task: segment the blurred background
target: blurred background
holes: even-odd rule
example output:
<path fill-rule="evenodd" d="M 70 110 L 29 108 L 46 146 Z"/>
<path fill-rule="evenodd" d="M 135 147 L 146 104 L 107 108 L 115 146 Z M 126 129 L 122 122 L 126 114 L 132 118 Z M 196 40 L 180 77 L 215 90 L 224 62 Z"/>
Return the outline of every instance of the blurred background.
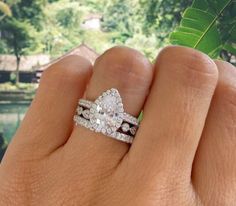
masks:
<path fill-rule="evenodd" d="M 81 55 L 87 58 L 93 63 L 97 57 L 107 49 L 115 45 L 126 45 L 142 51 L 152 62 L 161 48 L 169 44 L 168 36 L 179 23 L 181 19 L 181 15 L 187 6 L 191 6 L 192 0 L 79 0 L 0 0 L 0 150 L 0 159 L 24 116 L 33 98 L 39 82 L 41 74 L 46 68 L 59 59 L 71 54 L 76 54 Z M 235 63 L 235 57 L 228 53 L 222 51 L 221 57 L 226 60 Z"/>

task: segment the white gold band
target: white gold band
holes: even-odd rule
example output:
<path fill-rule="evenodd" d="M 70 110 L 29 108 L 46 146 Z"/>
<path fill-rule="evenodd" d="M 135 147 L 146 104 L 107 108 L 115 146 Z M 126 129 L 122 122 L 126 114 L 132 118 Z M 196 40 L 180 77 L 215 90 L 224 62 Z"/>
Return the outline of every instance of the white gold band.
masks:
<path fill-rule="evenodd" d="M 106 136 L 113 138 L 117 140 L 119 140 L 127 143 L 132 144 L 134 137 L 119 132 L 115 132 L 108 134 L 105 132 L 104 132 Z M 74 119 L 76 126 L 80 125 L 89 129 L 96 132 L 92 126 L 89 120 L 88 120 L 77 115 L 76 116 L 75 114 Z M 103 133 L 103 130 L 100 132 Z"/>

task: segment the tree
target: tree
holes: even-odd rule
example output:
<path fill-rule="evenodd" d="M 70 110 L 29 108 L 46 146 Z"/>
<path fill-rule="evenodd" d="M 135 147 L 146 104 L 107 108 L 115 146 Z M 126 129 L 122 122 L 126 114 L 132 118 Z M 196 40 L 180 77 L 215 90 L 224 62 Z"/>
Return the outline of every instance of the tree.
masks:
<path fill-rule="evenodd" d="M 102 27 L 105 32 L 117 32 L 117 36 L 116 34 L 113 39 L 114 42 L 118 40 L 120 42 L 125 43 L 125 41 L 129 38 L 133 36 L 134 30 L 134 24 L 132 16 L 134 15 L 134 11 L 132 6 L 131 6 L 129 1 L 125 0 L 116 0 L 109 3 L 105 9 L 104 15 L 103 18 Z"/>
<path fill-rule="evenodd" d="M 140 15 L 139 16 L 143 26 L 143 32 L 148 36 L 154 34 L 155 34 L 160 43 L 160 47 L 162 45 L 168 43 L 166 42 L 171 31 L 177 26 L 181 19 L 181 16 L 186 7 L 187 7 L 192 4 L 192 0 L 139 0 L 139 11 Z"/>
<path fill-rule="evenodd" d="M 11 17 L 4 18 L 0 23 L 0 27 L 1 37 L 2 41 L 8 46 L 8 52 L 13 53 L 16 57 L 16 83 L 20 82 L 19 81 L 19 68 L 21 57 L 24 54 L 31 52 L 36 49 L 37 39 L 36 31 L 39 31 L 41 27 L 40 22 L 42 18 L 42 10 L 43 0 L 22 0 L 12 5 L 11 9 L 12 13 Z"/>
<path fill-rule="evenodd" d="M 83 32 L 81 28 L 82 18 L 84 14 L 84 7 L 81 6 L 80 2 L 76 1 L 66 0 L 59 0 L 61 1 L 56 1 L 46 4 L 44 11 L 45 19 L 43 23 L 43 29 L 40 33 L 40 39 L 43 45 L 45 45 L 44 52 L 49 54 L 54 57 L 62 54 L 66 52 L 82 42 Z"/>
<path fill-rule="evenodd" d="M 19 69 L 21 57 L 22 55 L 27 53 L 27 49 L 31 48 L 34 43 L 35 37 L 34 39 L 33 33 L 35 32 L 33 27 L 27 22 L 21 22 L 14 19 L 9 20 L 9 19 L 1 26 L 2 32 L 2 36 L 6 44 L 12 50 L 9 50 L 9 52 L 14 54 L 16 58 L 16 83 L 20 82 L 19 81 Z"/>

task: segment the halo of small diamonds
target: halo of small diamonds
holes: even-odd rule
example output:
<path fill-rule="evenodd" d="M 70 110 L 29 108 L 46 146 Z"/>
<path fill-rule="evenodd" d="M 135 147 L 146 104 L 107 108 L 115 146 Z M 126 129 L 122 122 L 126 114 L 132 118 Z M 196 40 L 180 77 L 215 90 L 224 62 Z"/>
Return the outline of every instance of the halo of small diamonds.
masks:
<path fill-rule="evenodd" d="M 111 131 L 115 132 L 121 125 L 123 120 L 123 113 L 124 111 L 122 101 L 120 96 L 117 90 L 113 89 L 112 89 L 105 92 L 95 100 L 90 109 L 90 121 L 95 131 L 101 132 L 104 134 Z"/>
<path fill-rule="evenodd" d="M 93 102 L 83 99 L 79 99 L 79 104 L 77 109 L 77 113 L 74 117 L 74 122 L 75 120 L 76 125 L 80 125 L 90 129 L 90 130 L 101 133 L 105 135 L 124 142 L 132 143 L 134 137 L 139 124 L 138 119 L 124 112 L 122 100 L 120 95 L 117 89 L 112 88 L 112 89 L 106 91 Z"/>

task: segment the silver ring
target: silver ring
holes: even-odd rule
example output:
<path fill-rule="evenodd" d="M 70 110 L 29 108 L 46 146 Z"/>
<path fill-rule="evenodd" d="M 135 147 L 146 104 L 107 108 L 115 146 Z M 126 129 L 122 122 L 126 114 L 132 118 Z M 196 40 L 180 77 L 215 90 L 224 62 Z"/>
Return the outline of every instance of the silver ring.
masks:
<path fill-rule="evenodd" d="M 102 95 L 97 98 L 94 102 L 88 100 L 82 99 L 79 100 L 78 105 L 74 119 L 76 125 L 80 125 L 89 129 L 96 132 L 99 132 L 109 137 L 128 143 L 132 143 L 136 133 L 139 126 L 139 120 L 135 117 L 129 114 L 124 112 L 122 100 L 120 95 L 117 89 L 112 88 L 102 93 Z"/>

